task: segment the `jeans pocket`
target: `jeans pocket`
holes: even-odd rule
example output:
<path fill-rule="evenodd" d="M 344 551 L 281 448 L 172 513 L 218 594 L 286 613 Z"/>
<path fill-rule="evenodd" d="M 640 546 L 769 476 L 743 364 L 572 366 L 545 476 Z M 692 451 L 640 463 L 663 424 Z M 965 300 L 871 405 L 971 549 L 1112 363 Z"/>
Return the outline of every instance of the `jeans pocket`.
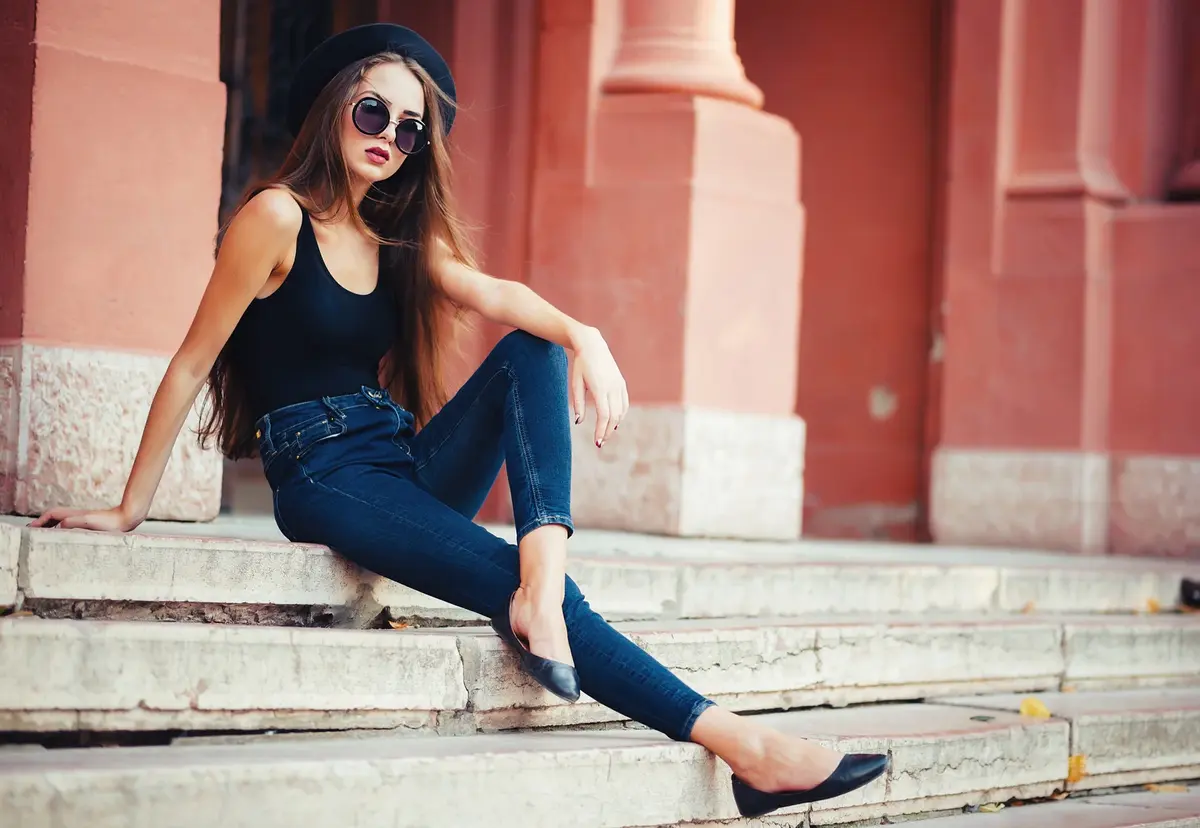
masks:
<path fill-rule="evenodd" d="M 285 437 L 280 437 L 281 443 L 277 453 L 299 461 L 318 444 L 336 438 L 346 431 L 345 421 L 335 413 L 329 412 L 290 429 Z"/>

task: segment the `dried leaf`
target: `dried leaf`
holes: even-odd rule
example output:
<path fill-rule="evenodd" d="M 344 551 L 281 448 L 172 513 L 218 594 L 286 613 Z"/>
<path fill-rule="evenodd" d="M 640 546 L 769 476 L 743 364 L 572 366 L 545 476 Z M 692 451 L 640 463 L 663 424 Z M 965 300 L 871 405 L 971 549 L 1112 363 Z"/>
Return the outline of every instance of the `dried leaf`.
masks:
<path fill-rule="evenodd" d="M 1161 610 L 1161 605 L 1155 598 L 1148 598 L 1146 602 L 1147 613 L 1159 613 Z"/>
<path fill-rule="evenodd" d="M 989 804 L 984 804 L 979 807 L 979 811 L 983 813 L 995 813 L 1000 811 L 1006 807 L 1003 803 L 987 803 Z"/>
<path fill-rule="evenodd" d="M 1022 607 L 1021 612 L 1024 614 L 1030 614 L 1036 611 L 1036 603 L 1033 601 L 1029 601 Z"/>
<path fill-rule="evenodd" d="M 13 618 L 34 617 L 34 612 L 27 610 L 19 610 L 4 614 L 1 617 L 9 618 Z"/>
<path fill-rule="evenodd" d="M 1068 775 L 1067 781 L 1071 783 L 1076 783 L 1080 781 L 1087 775 L 1086 766 L 1086 756 L 1082 754 L 1076 754 L 1069 757 Z"/>
<path fill-rule="evenodd" d="M 1051 714 L 1045 704 L 1035 697 L 1028 697 L 1023 699 L 1020 705 L 1019 711 L 1021 715 L 1034 718 L 1045 719 L 1050 718 Z"/>
<path fill-rule="evenodd" d="M 1068 792 L 1062 791 L 1058 791 L 1050 795 L 1051 800 L 1060 801 L 1067 799 L 1069 795 Z"/>
<path fill-rule="evenodd" d="M 1060 692 L 1067 693 L 1073 693 L 1078 691 L 1075 685 L 1071 685 L 1063 685 Z"/>
<path fill-rule="evenodd" d="M 409 625 L 404 622 L 389 620 L 388 622 L 391 628 L 397 630 L 406 629 Z"/>
<path fill-rule="evenodd" d="M 1169 784 L 1150 783 L 1143 787 L 1148 791 L 1156 793 L 1188 793 L 1188 786 L 1177 784 Z"/>

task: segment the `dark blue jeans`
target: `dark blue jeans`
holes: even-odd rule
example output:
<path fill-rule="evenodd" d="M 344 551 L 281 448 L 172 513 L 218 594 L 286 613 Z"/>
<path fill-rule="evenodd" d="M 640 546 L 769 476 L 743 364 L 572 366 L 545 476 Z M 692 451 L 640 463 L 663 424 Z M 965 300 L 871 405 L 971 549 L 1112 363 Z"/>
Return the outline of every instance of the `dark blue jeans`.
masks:
<path fill-rule="evenodd" d="M 265 415 L 258 423 L 261 458 L 274 494 L 276 520 L 282 532 L 294 541 L 324 544 L 366 569 L 489 618 L 503 610 L 520 581 L 518 549 L 471 521 L 497 478 L 501 463 L 506 463 L 519 538 L 545 524 L 560 524 L 573 531 L 570 515 L 571 446 L 566 355 L 560 347 L 519 331 L 504 338 L 457 394 L 419 433 L 414 433 L 413 417 L 379 388 L 288 406 Z M 592 610 L 574 582 L 567 578 L 563 608 L 570 644 L 583 691 L 595 700 L 674 739 L 687 741 L 696 718 L 713 703 L 696 693 Z"/>

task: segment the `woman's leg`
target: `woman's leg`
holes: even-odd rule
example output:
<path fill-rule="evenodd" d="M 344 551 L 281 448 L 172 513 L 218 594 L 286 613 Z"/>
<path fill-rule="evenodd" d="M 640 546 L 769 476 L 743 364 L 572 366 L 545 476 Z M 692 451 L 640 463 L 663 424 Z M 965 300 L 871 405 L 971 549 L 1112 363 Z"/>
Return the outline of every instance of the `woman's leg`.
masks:
<path fill-rule="evenodd" d="M 491 618 L 504 610 L 522 575 L 518 549 L 452 510 L 410 480 L 397 473 L 366 466 L 348 465 L 310 476 L 278 491 L 279 512 L 297 540 L 325 544 L 364 568 L 438 598 Z M 559 612 L 565 616 L 582 690 L 597 701 L 677 740 L 688 740 L 695 719 L 712 705 L 593 611 L 573 581 L 563 577 L 564 600 Z"/>
<path fill-rule="evenodd" d="M 571 446 L 566 355 L 562 348 L 523 332 L 513 332 L 502 339 L 461 389 L 411 442 L 417 481 L 432 495 L 469 519 L 474 517 L 495 481 L 502 462 L 506 465 L 518 537 L 520 581 L 512 607 L 512 622 L 517 632 L 526 638 L 533 654 L 574 665 L 564 610 L 567 540 L 573 530 L 570 515 Z"/>
<path fill-rule="evenodd" d="M 484 530 L 400 474 L 367 466 L 348 465 L 315 475 L 279 490 L 279 512 L 298 540 L 326 544 L 364 568 L 433 596 L 489 617 L 502 610 L 522 577 L 518 548 Z M 692 740 L 717 753 L 746 783 L 765 791 L 810 788 L 831 773 L 839 755 L 812 743 L 769 730 L 753 721 L 713 706 L 592 610 L 571 578 L 564 578 L 564 613 L 583 691 L 600 703 L 675 740 Z"/>

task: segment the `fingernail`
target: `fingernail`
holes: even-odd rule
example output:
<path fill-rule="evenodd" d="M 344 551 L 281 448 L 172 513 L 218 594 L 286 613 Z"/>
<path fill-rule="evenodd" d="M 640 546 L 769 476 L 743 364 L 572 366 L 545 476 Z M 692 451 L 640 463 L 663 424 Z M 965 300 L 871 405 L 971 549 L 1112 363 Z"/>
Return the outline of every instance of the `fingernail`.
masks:
<path fill-rule="evenodd" d="M 597 440 L 596 443 L 597 448 L 601 448 L 603 444 L 603 440 Z"/>
<path fill-rule="evenodd" d="M 577 416 L 575 420 L 575 424 L 577 425 L 581 423 L 583 418 L 581 416 Z"/>

